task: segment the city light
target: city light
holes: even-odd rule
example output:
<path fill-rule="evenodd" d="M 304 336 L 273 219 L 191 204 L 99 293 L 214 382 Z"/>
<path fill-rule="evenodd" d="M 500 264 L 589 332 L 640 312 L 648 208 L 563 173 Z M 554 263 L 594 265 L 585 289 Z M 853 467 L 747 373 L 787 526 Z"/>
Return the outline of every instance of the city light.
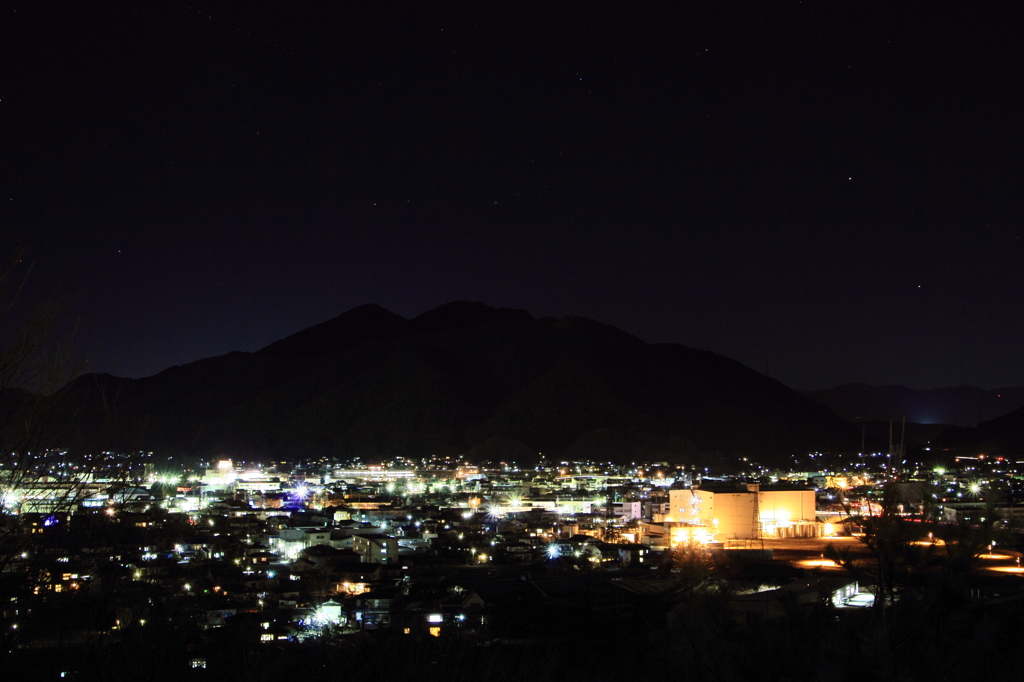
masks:
<path fill-rule="evenodd" d="M 713 541 L 713 534 L 707 528 L 699 526 L 682 526 L 671 529 L 670 536 L 671 546 L 674 547 L 681 545 L 693 543 L 702 545 Z"/>
<path fill-rule="evenodd" d="M 804 560 L 798 562 L 800 566 L 808 568 L 835 568 L 839 566 L 836 562 L 830 559 L 820 558 L 818 559 Z"/>
<path fill-rule="evenodd" d="M 72 511 L 34 513 L 8 519 L 32 532 L 59 537 L 75 512 L 118 517 L 104 525 L 143 529 L 139 537 L 162 538 L 123 556 L 115 549 L 104 562 L 119 562 L 133 584 L 176 596 L 182 607 L 199 599 L 206 609 L 266 609 L 270 641 L 324 637 L 389 626 L 381 623 L 395 607 L 365 605 L 377 599 L 367 564 L 382 564 L 413 586 L 420 578 L 411 568 L 414 555 L 447 554 L 462 573 L 453 573 L 450 588 L 465 599 L 466 588 L 454 581 L 468 574 L 480 582 L 532 565 L 553 580 L 574 579 L 578 571 L 646 573 L 651 567 L 680 572 L 684 557 L 757 556 L 774 551 L 774 561 L 831 579 L 862 564 L 825 558 L 823 545 L 859 546 L 872 524 L 845 517 L 853 509 L 869 515 L 883 512 L 883 487 L 868 474 L 840 470 L 779 474 L 780 485 L 707 476 L 696 484 L 676 469 L 666 469 L 665 478 L 686 479 L 686 484 L 659 490 L 653 487 L 662 472 L 655 466 L 642 482 L 630 470 L 573 463 L 564 482 L 553 467 L 520 475 L 509 465 L 481 469 L 479 481 L 460 481 L 454 494 L 444 496 L 438 472 L 402 462 L 411 477 L 385 477 L 388 465 L 354 485 L 337 477 L 337 468 L 263 466 L 246 482 L 271 479 L 277 487 L 263 491 L 239 482 L 221 489 L 213 486 L 205 463 L 203 480 L 190 490 L 152 492 L 166 497 L 166 512 L 131 486 L 98 485 L 88 498 L 94 502 Z M 938 547 L 933 560 L 942 561 L 942 527 L 953 520 L 984 524 L 981 503 L 946 506 L 912 529 L 918 545 Z M 437 620 L 438 636 L 483 632 L 493 608 L 477 594 Z M 985 495 L 1002 484 L 992 472 L 956 470 L 940 488 L 939 496 Z M 976 547 L 979 569 L 1009 579 L 1024 574 L 1005 541 L 1001 551 L 994 542 Z M 221 570 L 163 573 L 162 561 L 231 567 L 225 574 L 246 576 L 248 599 L 220 586 Z M 95 594 L 94 582 L 73 564 L 63 578 L 37 587 L 40 598 L 54 592 Z M 341 547 L 360 560 L 326 580 L 323 567 L 335 560 L 327 547 Z M 423 636 L 428 630 L 425 611 L 402 615 L 399 629 Z M 334 506 L 321 515 L 296 511 L 293 504 L 313 496 Z M 360 545 L 359 533 L 393 543 L 399 555 Z M 170 485 L 190 477 L 187 469 L 184 478 L 140 473 L 138 480 Z M 19 504 L 12 488 L 0 493 L 0 503 Z M 921 510 L 912 505 L 902 517 L 917 523 Z M 714 580 L 730 580 L 715 564 Z M 141 623 L 137 615 L 122 628 Z M 846 524 L 862 538 L 850 537 Z M 203 585 L 182 581 L 202 578 Z M 186 512 L 203 506 L 203 514 Z M 76 562 L 72 555 L 56 561 Z"/>

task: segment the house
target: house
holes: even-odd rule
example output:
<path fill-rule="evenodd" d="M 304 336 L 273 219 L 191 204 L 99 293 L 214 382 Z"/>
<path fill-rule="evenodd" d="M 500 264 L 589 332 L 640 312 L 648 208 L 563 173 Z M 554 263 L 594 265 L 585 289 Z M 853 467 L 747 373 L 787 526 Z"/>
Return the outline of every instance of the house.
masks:
<path fill-rule="evenodd" d="M 392 610 L 397 603 L 397 598 L 394 592 L 375 590 L 355 598 L 354 618 L 363 629 L 378 629 L 390 627 Z"/>
<path fill-rule="evenodd" d="M 410 604 L 405 608 L 392 614 L 392 625 L 404 634 L 423 634 L 437 637 L 456 634 L 474 634 L 479 632 L 490 624 L 490 613 L 484 600 L 475 592 L 463 590 L 457 587 L 449 589 L 449 594 L 441 598 L 421 601 Z"/>
<path fill-rule="evenodd" d="M 266 566 L 273 563 L 275 563 L 281 558 L 276 554 L 271 552 L 261 551 L 249 553 L 244 562 L 256 566 Z"/>
<path fill-rule="evenodd" d="M 363 563 L 394 563 L 398 561 L 398 539 L 382 533 L 358 533 L 353 535 L 353 550 L 360 556 Z"/>
<path fill-rule="evenodd" d="M 729 609 L 732 619 L 739 623 L 747 623 L 783 617 L 797 609 L 838 604 L 859 592 L 857 580 L 843 577 L 834 577 L 804 581 L 798 581 L 776 589 L 735 596 L 729 601 Z"/>
<path fill-rule="evenodd" d="M 328 592 L 345 596 L 357 596 L 370 591 L 371 585 L 375 578 L 375 570 L 354 570 L 357 566 L 345 565 L 340 565 L 327 575 L 328 582 L 327 587 Z M 375 569 L 374 565 L 366 568 Z"/>
<path fill-rule="evenodd" d="M 305 559 L 312 563 L 315 570 L 319 572 L 328 571 L 336 565 L 340 563 L 357 562 L 361 562 L 361 557 L 352 550 L 337 549 L 328 545 L 316 545 L 300 552 L 300 558 Z"/>

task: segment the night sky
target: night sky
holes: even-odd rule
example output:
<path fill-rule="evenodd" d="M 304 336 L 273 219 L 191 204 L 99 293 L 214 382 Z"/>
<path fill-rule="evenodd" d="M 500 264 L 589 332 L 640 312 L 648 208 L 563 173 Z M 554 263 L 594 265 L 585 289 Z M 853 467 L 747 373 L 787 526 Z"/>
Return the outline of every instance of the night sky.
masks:
<path fill-rule="evenodd" d="M 77 343 L 93 370 L 136 377 L 230 350 L 252 350 L 369 301 L 408 317 L 455 299 L 528 309 L 535 316 L 582 315 L 610 323 L 651 342 L 675 342 L 724 354 L 797 388 L 815 389 L 851 382 L 930 387 L 1023 385 L 1024 197 L 1021 21 L 959 2 L 868 12 L 861 3 L 536 3 L 229 2 L 32 2 L 5 2 L 0 19 L 0 242 L 26 244 L 34 296 L 62 290 L 82 317 Z"/>

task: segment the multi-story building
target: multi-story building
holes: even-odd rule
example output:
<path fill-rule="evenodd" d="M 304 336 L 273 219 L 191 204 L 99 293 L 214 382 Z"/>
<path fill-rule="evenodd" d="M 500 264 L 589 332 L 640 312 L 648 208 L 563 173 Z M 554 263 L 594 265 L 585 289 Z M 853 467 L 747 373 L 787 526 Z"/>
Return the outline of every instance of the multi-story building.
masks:
<path fill-rule="evenodd" d="M 761 489 L 758 484 L 743 484 L 739 487 L 707 487 L 669 490 L 669 511 L 663 521 L 704 527 L 716 541 L 762 537 L 814 536 L 820 534 L 816 518 L 816 502 L 814 489 L 802 487 L 775 487 Z"/>
<path fill-rule="evenodd" d="M 397 538 L 381 533 L 353 534 L 353 550 L 360 555 L 362 563 L 393 563 L 398 561 L 398 542 Z"/>

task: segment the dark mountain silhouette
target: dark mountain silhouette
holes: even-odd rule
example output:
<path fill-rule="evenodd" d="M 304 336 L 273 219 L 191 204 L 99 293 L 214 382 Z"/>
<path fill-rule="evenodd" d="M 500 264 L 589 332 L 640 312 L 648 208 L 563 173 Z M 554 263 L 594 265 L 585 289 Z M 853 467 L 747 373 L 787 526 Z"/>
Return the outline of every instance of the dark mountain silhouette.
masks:
<path fill-rule="evenodd" d="M 857 422 L 856 427 L 862 430 L 863 439 L 866 451 L 886 453 L 890 451 L 890 442 L 894 451 L 902 443 L 910 454 L 930 445 L 934 439 L 949 426 L 942 424 L 921 424 L 910 422 L 903 423 L 901 418 L 884 421 L 863 421 Z"/>
<path fill-rule="evenodd" d="M 1019 460 L 1024 453 L 1024 407 L 997 418 L 983 422 L 975 427 L 951 427 L 942 432 L 934 441 L 933 449 L 940 451 L 948 451 L 954 454 L 974 455 L 983 454 L 994 456 L 1012 457 Z"/>
<path fill-rule="evenodd" d="M 325 322 L 306 329 L 273 343 L 258 352 L 262 355 L 267 355 L 278 358 L 295 358 L 317 356 L 347 349 L 369 340 L 403 335 L 408 323 L 405 319 L 375 304 L 367 304 L 350 310 L 344 314 Z"/>
<path fill-rule="evenodd" d="M 987 390 L 971 386 L 963 386 L 921 390 L 897 385 L 873 386 L 862 384 L 846 384 L 829 389 L 797 392 L 824 405 L 841 417 L 852 422 L 901 420 L 905 415 L 908 422 L 920 424 L 941 424 L 967 426 L 1005 414 L 1024 406 L 1024 387 L 1011 387 Z"/>
<path fill-rule="evenodd" d="M 767 463 L 810 450 L 853 450 L 859 442 L 856 431 L 822 406 L 729 358 L 672 344 L 651 345 L 616 328 L 586 318 L 536 319 L 523 310 L 497 309 L 478 303 L 456 302 L 407 320 L 376 305 L 362 306 L 251 353 L 236 352 L 175 367 L 143 379 L 123 379 L 102 375 L 84 375 L 71 387 L 83 407 L 76 424 L 116 423 L 116 441 L 94 429 L 81 431 L 81 443 L 112 448 L 139 447 L 168 455 L 229 456 L 244 459 L 330 456 L 374 458 L 393 455 L 466 454 L 482 458 L 574 457 L 624 461 L 752 456 Z"/>

